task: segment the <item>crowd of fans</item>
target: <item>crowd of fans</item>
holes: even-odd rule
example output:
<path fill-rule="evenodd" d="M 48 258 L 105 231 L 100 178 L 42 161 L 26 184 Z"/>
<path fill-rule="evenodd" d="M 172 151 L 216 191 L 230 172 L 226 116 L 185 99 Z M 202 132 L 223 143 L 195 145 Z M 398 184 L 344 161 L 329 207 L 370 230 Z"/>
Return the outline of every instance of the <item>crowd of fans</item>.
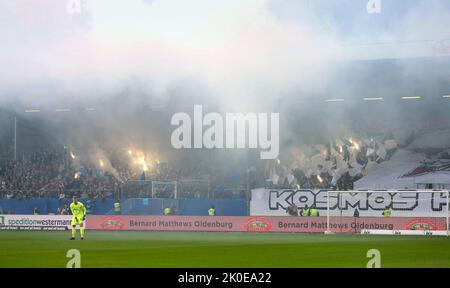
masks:
<path fill-rule="evenodd" d="M 286 164 L 279 160 L 274 161 L 268 165 L 266 172 L 268 176 L 265 184 L 270 188 L 305 189 L 323 189 L 346 190 L 353 189 L 353 183 L 366 175 L 379 164 L 390 159 L 397 149 L 398 145 L 396 141 L 392 136 L 387 135 L 376 139 L 372 138 L 342 139 L 338 139 L 327 145 L 316 145 L 302 148 L 305 152 L 301 152 L 297 147 L 290 152 L 292 161 Z"/>
<path fill-rule="evenodd" d="M 18 160 L 11 160 L 6 162 L 2 165 L 0 165 L 0 182 L 1 184 L 0 191 L 3 196 L 10 199 L 15 198 L 21 199 L 25 198 L 40 197 L 44 195 L 46 192 L 40 189 L 50 182 L 58 175 L 60 167 L 59 163 L 62 161 L 61 155 L 52 151 L 45 151 L 43 152 L 37 152 L 30 155 L 26 158 Z"/>
<path fill-rule="evenodd" d="M 67 148 L 59 150 L 36 152 L 20 159 L 7 161 L 0 165 L 0 197 L 11 199 L 19 199 L 43 197 L 60 198 L 60 213 L 67 213 L 66 200 L 75 194 L 82 199 L 89 199 L 93 201 L 124 197 L 148 197 L 173 198 L 175 188 L 169 182 L 176 180 L 178 184 L 177 191 L 182 198 L 198 198 L 209 197 L 216 194 L 221 197 L 231 190 L 234 196 L 244 194 L 248 183 L 243 183 L 247 177 L 240 177 L 234 188 L 229 189 L 225 180 L 217 181 L 218 177 L 197 175 L 198 182 L 189 182 L 189 170 L 179 169 L 167 163 L 161 163 L 144 172 L 134 169 L 119 159 L 111 157 L 108 168 L 90 164 L 75 162 Z M 326 189 L 347 190 L 352 188 L 354 182 L 370 172 L 378 164 L 389 159 L 396 150 L 398 145 L 392 137 L 372 138 L 356 138 L 338 139 L 327 145 L 316 145 L 300 149 L 296 147 L 288 152 L 290 161 L 276 159 L 268 162 L 265 172 L 253 170 L 254 173 L 266 173 L 265 182 L 267 188 L 312 189 Z M 133 180 L 151 180 L 166 181 L 164 185 L 152 185 L 150 181 L 130 181 Z M 139 186 L 129 185 L 136 182 Z M 200 173 L 193 169 L 192 173 Z"/>
<path fill-rule="evenodd" d="M 121 196 L 138 197 L 151 197 L 152 192 L 151 182 L 147 181 L 143 187 L 131 187 L 134 192 L 129 194 L 121 194 L 128 182 L 143 180 L 171 181 L 184 179 L 185 174 L 176 169 L 172 164 L 162 163 L 146 171 L 140 171 L 131 167 L 119 159 L 111 157 L 108 167 L 100 167 L 89 162 L 85 163 L 75 160 L 70 151 L 66 149 L 36 152 L 17 159 L 0 163 L 0 198 L 15 199 L 37 198 L 45 197 L 65 199 L 75 195 L 81 198 L 96 200 L 104 200 L 108 198 L 117 198 Z M 174 188 L 169 185 L 155 186 L 154 197 L 173 197 Z M 195 190 L 184 187 L 188 194 L 199 194 Z"/>
<path fill-rule="evenodd" d="M 19 159 L 7 161 L 0 165 L 0 196 L 10 199 L 19 199 L 45 197 L 58 197 L 62 193 L 69 193 L 79 195 L 86 195 L 92 198 L 105 197 L 110 196 L 119 191 L 119 186 L 120 182 L 107 172 L 98 171 L 97 169 L 83 168 L 76 172 L 67 158 L 64 152 L 56 151 L 43 151 L 33 153 Z"/>

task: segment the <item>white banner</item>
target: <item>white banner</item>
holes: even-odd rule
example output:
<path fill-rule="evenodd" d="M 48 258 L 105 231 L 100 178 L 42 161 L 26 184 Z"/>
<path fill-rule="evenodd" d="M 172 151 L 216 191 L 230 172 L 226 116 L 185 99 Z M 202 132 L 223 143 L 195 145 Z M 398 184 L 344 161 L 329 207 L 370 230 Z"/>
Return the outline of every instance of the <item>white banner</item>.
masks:
<path fill-rule="evenodd" d="M 0 230 L 63 230 L 70 229 L 71 225 L 72 215 L 0 215 Z"/>
<path fill-rule="evenodd" d="M 337 191 L 330 191 L 330 216 L 352 216 L 357 208 L 360 216 L 382 216 L 382 212 L 387 208 L 392 211 L 392 217 L 446 217 L 446 212 L 447 191 L 388 191 L 390 192 L 370 191 L 365 192 L 357 191 L 346 191 L 338 194 Z M 252 197 L 250 203 L 250 212 L 252 216 L 287 216 L 286 209 L 293 204 L 300 208 L 315 206 L 319 210 L 320 216 L 326 216 L 327 210 L 327 190 L 274 190 L 261 188 L 252 190 Z"/>

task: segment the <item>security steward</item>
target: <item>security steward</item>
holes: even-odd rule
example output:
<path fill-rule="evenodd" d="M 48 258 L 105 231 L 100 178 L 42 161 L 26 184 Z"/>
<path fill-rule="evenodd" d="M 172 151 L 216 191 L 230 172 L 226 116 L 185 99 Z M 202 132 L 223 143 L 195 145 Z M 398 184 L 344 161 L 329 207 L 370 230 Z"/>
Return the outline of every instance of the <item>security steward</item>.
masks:
<path fill-rule="evenodd" d="M 390 211 L 389 207 L 385 207 L 387 208 L 383 211 L 382 215 L 385 217 L 391 217 L 391 209 Z"/>
<path fill-rule="evenodd" d="M 305 207 L 305 208 L 302 209 L 300 213 L 300 216 L 306 217 L 310 216 L 310 210 L 307 204 Z"/>
<path fill-rule="evenodd" d="M 121 204 L 119 200 L 116 200 L 115 204 L 114 202 L 114 209 L 115 215 L 120 215 L 121 213 Z"/>
<path fill-rule="evenodd" d="M 317 217 L 319 216 L 319 212 L 317 208 L 314 206 L 313 205 L 309 211 L 311 217 Z"/>
<path fill-rule="evenodd" d="M 165 207 L 163 210 L 163 214 L 166 216 L 171 214 L 171 210 L 170 207 Z"/>
<path fill-rule="evenodd" d="M 211 206 L 208 211 L 208 215 L 211 216 L 216 216 L 216 214 L 215 207 L 213 206 Z"/>

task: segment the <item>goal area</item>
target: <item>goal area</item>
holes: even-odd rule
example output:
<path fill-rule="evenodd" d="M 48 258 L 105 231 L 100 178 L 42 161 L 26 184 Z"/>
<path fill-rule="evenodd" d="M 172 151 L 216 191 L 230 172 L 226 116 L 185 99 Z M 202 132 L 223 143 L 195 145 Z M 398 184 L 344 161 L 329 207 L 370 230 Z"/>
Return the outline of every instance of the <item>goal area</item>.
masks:
<path fill-rule="evenodd" d="M 178 184 L 177 186 L 177 181 L 152 181 L 151 184 L 152 198 L 161 198 L 176 199 L 177 197 L 177 190 Z"/>
<path fill-rule="evenodd" d="M 449 191 L 439 190 L 385 190 L 381 191 L 367 190 L 359 190 L 355 191 L 326 191 L 326 234 L 349 233 L 383 235 L 426 235 L 449 236 Z"/>

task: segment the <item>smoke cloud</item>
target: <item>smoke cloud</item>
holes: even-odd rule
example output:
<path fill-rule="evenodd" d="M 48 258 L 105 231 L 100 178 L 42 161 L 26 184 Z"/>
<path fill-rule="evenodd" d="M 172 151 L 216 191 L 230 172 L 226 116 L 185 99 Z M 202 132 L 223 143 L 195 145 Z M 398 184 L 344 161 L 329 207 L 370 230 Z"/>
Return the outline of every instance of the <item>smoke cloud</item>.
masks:
<path fill-rule="evenodd" d="M 411 118 L 421 120 L 429 111 L 441 116 L 444 111 L 435 104 L 426 102 L 420 107 L 388 99 L 420 93 L 424 96 L 437 97 L 449 89 L 449 65 L 439 56 L 426 62 L 394 60 L 390 62 L 348 61 L 358 54 L 390 55 L 393 59 L 411 51 L 391 49 L 392 42 L 426 46 L 431 52 L 435 44 L 450 38 L 450 6 L 447 0 L 382 1 L 381 14 L 369 14 L 366 9 L 367 0 L 313 0 L 230 0 L 224 1 L 186 0 L 88 0 L 72 1 L 50 0 L 7 0 L 0 3 L 0 107 L 21 113 L 26 109 L 41 109 L 40 117 L 61 142 L 81 150 L 96 151 L 94 155 L 104 155 L 99 150 L 127 149 L 134 145 L 170 156 L 170 115 L 181 110 L 191 112 L 192 104 L 203 104 L 207 110 L 221 112 L 279 112 L 281 119 L 280 136 L 286 146 L 324 142 L 356 132 L 366 134 L 381 127 L 400 131 L 411 124 Z M 384 97 L 383 103 L 363 103 L 363 97 Z M 67 8 L 74 2 L 81 3 L 80 11 Z M 71 107 L 70 113 L 56 113 L 54 109 Z M 324 102 L 328 99 L 344 99 L 344 103 Z M 88 107 L 96 108 L 86 117 Z"/>

